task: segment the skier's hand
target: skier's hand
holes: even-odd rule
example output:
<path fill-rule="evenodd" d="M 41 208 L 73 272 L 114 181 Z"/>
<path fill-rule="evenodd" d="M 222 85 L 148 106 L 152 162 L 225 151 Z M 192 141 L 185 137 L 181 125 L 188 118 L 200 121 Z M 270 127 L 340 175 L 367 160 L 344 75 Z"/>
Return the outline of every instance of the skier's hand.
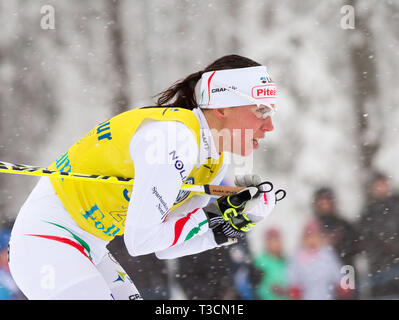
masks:
<path fill-rule="evenodd" d="M 238 238 L 242 238 L 243 236 L 243 232 L 237 230 L 232 227 L 228 221 L 224 221 L 212 229 L 216 243 L 219 245 L 227 245 L 238 242 Z"/>
<path fill-rule="evenodd" d="M 242 214 L 245 208 L 247 201 L 251 199 L 256 192 L 256 188 L 248 188 L 234 195 L 221 197 L 215 202 L 210 203 L 205 207 L 203 209 L 208 218 L 209 227 L 214 228 L 226 222 L 228 222 L 233 229 L 234 230 L 240 232 L 247 232 L 252 225 L 252 222 L 248 218 Z"/>
<path fill-rule="evenodd" d="M 247 203 L 245 208 L 244 213 L 254 224 L 265 218 L 271 213 L 275 206 L 276 202 L 276 194 L 279 192 L 283 192 L 285 197 L 285 190 L 279 190 L 275 193 L 272 189 L 273 189 L 273 185 L 269 182 L 262 182 L 261 176 L 254 174 L 246 174 L 248 175 L 235 176 L 235 182 L 236 186 L 243 187 L 256 187 L 258 191 Z"/>

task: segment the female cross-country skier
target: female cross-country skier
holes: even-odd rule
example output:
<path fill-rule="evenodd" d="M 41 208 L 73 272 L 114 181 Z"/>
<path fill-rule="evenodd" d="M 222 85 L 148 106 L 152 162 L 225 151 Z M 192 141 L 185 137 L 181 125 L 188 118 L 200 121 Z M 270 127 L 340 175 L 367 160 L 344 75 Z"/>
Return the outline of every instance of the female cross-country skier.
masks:
<path fill-rule="evenodd" d="M 264 190 L 259 175 L 247 175 L 236 177 L 236 186 L 256 187 L 257 192 L 248 192 L 250 188 L 229 197 L 221 197 L 215 202 L 209 202 L 209 196 L 181 190 L 182 184 L 219 185 L 228 170 L 223 152 L 249 156 L 268 132 L 273 130 L 271 114 L 275 111 L 276 89 L 265 67 L 254 61 L 238 55 L 230 55 L 219 58 L 201 71 L 191 74 L 160 94 L 156 106 L 133 109 L 117 115 L 95 127 L 50 165 L 48 169 L 67 172 L 135 178 L 133 186 L 46 177 L 41 178 L 21 208 L 14 225 L 9 246 L 9 267 L 14 280 L 28 299 L 142 299 L 133 282 L 108 251 L 106 245 L 117 236 L 123 235 L 128 252 L 133 256 L 155 253 L 159 259 L 170 259 L 200 252 L 233 242 L 271 212 L 275 205 L 275 194 Z M 197 83 L 201 83 L 199 94 L 195 92 Z"/>

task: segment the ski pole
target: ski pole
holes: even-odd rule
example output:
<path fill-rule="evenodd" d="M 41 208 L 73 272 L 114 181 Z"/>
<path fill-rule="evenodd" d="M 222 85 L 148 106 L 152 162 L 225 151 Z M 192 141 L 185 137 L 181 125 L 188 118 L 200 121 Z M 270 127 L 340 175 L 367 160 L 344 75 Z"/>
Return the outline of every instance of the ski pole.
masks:
<path fill-rule="evenodd" d="M 60 171 L 48 170 L 47 168 L 28 165 L 16 164 L 0 161 L 0 172 L 14 174 L 34 176 L 45 176 L 57 178 L 78 180 L 85 181 L 107 183 L 122 185 L 133 185 L 134 178 L 128 178 L 113 176 L 77 173 Z M 213 196 L 223 196 L 235 194 L 246 188 L 244 187 L 238 187 L 214 185 L 204 185 L 182 184 L 181 189 L 182 190 Z"/>

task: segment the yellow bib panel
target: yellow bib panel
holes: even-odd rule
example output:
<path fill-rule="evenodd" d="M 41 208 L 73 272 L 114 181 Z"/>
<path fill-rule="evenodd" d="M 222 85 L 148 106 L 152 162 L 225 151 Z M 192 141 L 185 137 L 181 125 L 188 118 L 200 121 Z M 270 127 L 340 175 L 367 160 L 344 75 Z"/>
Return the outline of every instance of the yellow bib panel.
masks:
<path fill-rule="evenodd" d="M 194 134 L 199 146 L 200 132 L 200 124 L 192 111 L 181 108 L 143 108 L 132 110 L 122 113 L 95 127 L 81 139 L 69 148 L 67 152 L 60 157 L 48 167 L 49 170 L 98 175 L 116 176 L 126 178 L 134 178 L 134 165 L 130 155 L 129 146 L 131 139 L 140 125 L 145 120 L 168 121 L 178 121 L 186 125 Z M 128 205 L 133 186 L 129 186 L 106 183 L 55 178 L 50 178 L 53 187 L 67 210 L 82 229 L 106 241 L 111 241 L 115 236 L 123 234 Z M 184 183 L 205 185 L 210 183 L 219 171 L 223 161 L 223 155 L 218 159 L 210 159 L 199 168 L 194 167 L 185 179 Z M 188 191 L 180 191 L 175 203 L 171 209 L 172 211 L 194 195 Z"/>

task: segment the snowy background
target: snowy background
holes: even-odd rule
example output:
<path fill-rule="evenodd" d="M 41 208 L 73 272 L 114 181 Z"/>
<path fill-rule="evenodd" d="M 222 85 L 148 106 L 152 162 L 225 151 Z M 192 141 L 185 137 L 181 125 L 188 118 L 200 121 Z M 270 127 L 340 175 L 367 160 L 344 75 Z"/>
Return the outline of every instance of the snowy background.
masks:
<path fill-rule="evenodd" d="M 271 225 L 282 229 L 287 253 L 296 249 L 303 225 L 311 218 L 312 193 L 321 185 L 330 185 L 337 191 L 339 213 L 350 221 L 357 221 L 364 199 L 364 184 L 372 170 L 381 170 L 390 176 L 396 188 L 399 182 L 398 156 L 399 96 L 399 1 L 336 1 L 196 0 L 138 0 L 44 1 L 2 0 L 0 4 L 0 161 L 46 166 L 52 162 L 72 144 L 94 126 L 123 110 L 154 104 L 153 96 L 187 75 L 202 69 L 218 57 L 233 53 L 245 56 L 266 65 L 279 90 L 279 110 L 274 120 L 275 130 L 263 142 L 254 159 L 254 171 L 271 180 L 277 187 L 286 189 L 288 194 L 269 219 L 250 235 L 251 250 L 259 251 L 262 231 Z M 12 224 L 20 207 L 38 178 L 0 174 L 0 217 L 3 224 Z M 344 29 L 342 7 L 349 4 L 355 8 L 355 29 Z M 55 9 L 55 29 L 43 29 L 41 22 L 46 13 L 40 12 L 46 4 Z"/>

